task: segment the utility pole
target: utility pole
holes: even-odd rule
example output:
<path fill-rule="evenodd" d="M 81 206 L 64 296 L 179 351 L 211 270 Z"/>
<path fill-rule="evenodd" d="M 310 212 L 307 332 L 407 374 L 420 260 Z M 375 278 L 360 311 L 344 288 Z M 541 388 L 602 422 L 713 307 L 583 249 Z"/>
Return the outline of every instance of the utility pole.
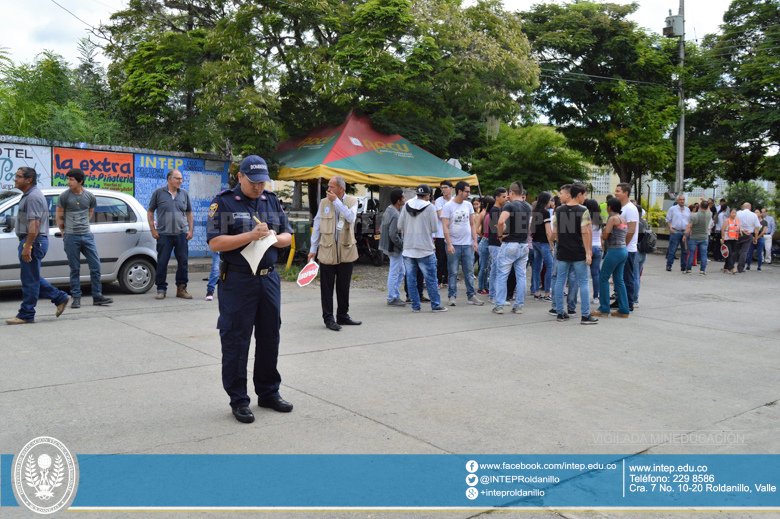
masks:
<path fill-rule="evenodd" d="M 685 145 L 685 105 L 683 76 L 685 56 L 684 7 L 684 0 L 680 0 L 679 14 L 682 19 L 682 34 L 679 38 L 679 53 L 680 61 L 679 84 L 679 106 L 681 111 L 680 122 L 678 130 L 677 163 L 675 185 L 676 196 L 684 192 L 684 175 Z"/>
<path fill-rule="evenodd" d="M 675 16 L 672 15 L 670 9 L 670 16 L 666 18 L 666 26 L 663 31 L 664 36 L 669 37 L 679 37 L 679 50 L 680 68 L 678 80 L 679 107 L 681 112 L 677 138 L 677 153 L 676 172 L 674 188 L 674 195 L 675 197 L 684 192 L 684 168 L 685 146 L 685 112 L 684 81 L 683 77 L 685 53 L 684 10 L 684 0 L 680 0 L 679 14 Z"/>

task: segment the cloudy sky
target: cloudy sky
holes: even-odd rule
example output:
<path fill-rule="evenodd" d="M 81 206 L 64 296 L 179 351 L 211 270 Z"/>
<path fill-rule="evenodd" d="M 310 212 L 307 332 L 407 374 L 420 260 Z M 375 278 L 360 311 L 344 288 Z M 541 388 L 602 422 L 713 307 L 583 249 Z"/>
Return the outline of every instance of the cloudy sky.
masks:
<path fill-rule="evenodd" d="M 51 50 L 63 56 L 72 64 L 77 62 L 78 54 L 76 46 L 78 39 L 87 35 L 87 24 L 95 26 L 107 21 L 111 13 L 122 8 L 128 0 L 1 0 L 14 6 L 4 10 L 4 15 L 0 17 L 0 46 L 7 48 L 14 62 L 31 62 L 39 52 L 46 49 Z M 686 40 L 717 31 L 724 12 L 728 7 L 730 0 L 686 0 Z M 634 16 L 639 25 L 660 33 L 664 25 L 664 19 L 671 8 L 676 15 L 679 7 L 679 0 L 639 0 L 640 8 Z M 504 0 L 506 7 L 511 10 L 526 9 L 540 0 Z M 614 0 L 625 5 L 627 0 Z M 69 14 L 63 7 L 73 13 Z"/>

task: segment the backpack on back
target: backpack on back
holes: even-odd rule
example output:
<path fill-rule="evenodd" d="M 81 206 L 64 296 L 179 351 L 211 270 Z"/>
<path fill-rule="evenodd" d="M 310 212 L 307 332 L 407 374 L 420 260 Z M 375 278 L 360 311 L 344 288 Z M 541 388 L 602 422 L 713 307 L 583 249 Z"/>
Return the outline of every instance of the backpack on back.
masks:
<path fill-rule="evenodd" d="M 657 236 L 650 228 L 649 224 L 645 220 L 641 219 L 639 221 L 639 230 L 640 234 L 637 246 L 640 253 L 651 253 L 656 250 Z"/>

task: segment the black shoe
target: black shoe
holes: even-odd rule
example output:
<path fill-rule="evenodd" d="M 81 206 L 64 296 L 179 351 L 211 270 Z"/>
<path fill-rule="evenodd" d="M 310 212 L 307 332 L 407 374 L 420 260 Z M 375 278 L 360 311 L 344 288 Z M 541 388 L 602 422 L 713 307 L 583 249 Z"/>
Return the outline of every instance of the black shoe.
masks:
<path fill-rule="evenodd" d="M 405 300 L 406 303 L 412 303 L 412 300 L 407 296 Z"/>
<path fill-rule="evenodd" d="M 668 266 L 666 267 L 666 271 L 670 272 L 671 270 L 672 272 L 672 268 Z"/>
<path fill-rule="evenodd" d="M 576 310 L 572 310 L 570 309 L 566 312 L 568 312 L 568 315 L 574 315 L 576 314 Z"/>
<path fill-rule="evenodd" d="M 422 296 L 420 299 L 421 303 L 428 302 L 430 302 L 430 299 L 428 297 Z"/>
<path fill-rule="evenodd" d="M 548 315 L 555 316 L 557 316 L 558 315 L 556 310 L 551 308 L 548 312 Z"/>
<path fill-rule="evenodd" d="M 340 331 L 342 327 L 334 321 L 330 321 L 325 323 L 325 326 L 329 329 L 335 331 Z"/>
<path fill-rule="evenodd" d="M 748 270 L 750 270 L 750 266 L 746 266 L 745 269 L 746 270 L 750 271 Z"/>
<path fill-rule="evenodd" d="M 566 314 L 557 314 L 557 321 L 560 322 L 564 322 L 570 319 L 570 317 Z"/>
<path fill-rule="evenodd" d="M 597 324 L 599 320 L 591 315 L 589 315 L 586 317 L 582 317 L 581 320 L 580 324 L 584 325 L 588 325 Z"/>
<path fill-rule="evenodd" d="M 351 317 L 347 316 L 346 318 L 338 319 L 338 324 L 343 326 L 344 325 L 360 325 L 363 323 L 360 321 L 356 321 L 351 318 Z"/>
<path fill-rule="evenodd" d="M 71 308 L 76 309 L 80 308 L 81 306 L 81 298 L 79 297 L 73 297 L 73 300 L 71 304 Z"/>
<path fill-rule="evenodd" d="M 99 296 L 93 297 L 93 306 L 98 306 L 111 304 L 113 303 L 113 299 L 109 298 L 107 298 L 101 295 L 102 296 Z"/>
<path fill-rule="evenodd" d="M 232 411 L 233 415 L 239 422 L 246 423 L 250 423 L 254 422 L 255 418 L 249 407 L 245 406 L 241 406 L 243 407 L 233 408 Z"/>
<path fill-rule="evenodd" d="M 281 396 L 277 396 L 270 399 L 258 401 L 258 406 L 262 408 L 269 408 L 282 413 L 287 413 L 293 411 L 293 404 L 290 403 L 282 399 Z"/>
<path fill-rule="evenodd" d="M 619 308 L 619 305 L 618 301 L 614 301 L 614 302 L 610 304 L 610 308 Z"/>

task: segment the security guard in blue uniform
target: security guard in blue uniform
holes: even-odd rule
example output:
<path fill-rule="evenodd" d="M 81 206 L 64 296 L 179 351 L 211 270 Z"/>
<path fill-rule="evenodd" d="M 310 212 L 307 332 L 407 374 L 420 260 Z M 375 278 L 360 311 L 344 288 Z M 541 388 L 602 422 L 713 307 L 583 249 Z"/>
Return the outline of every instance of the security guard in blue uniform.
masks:
<path fill-rule="evenodd" d="M 247 393 L 247 362 L 253 327 L 256 343 L 253 379 L 259 406 L 273 409 L 279 412 L 291 412 L 293 406 L 278 395 L 281 379 L 277 366 L 281 322 L 280 315 L 281 298 L 280 276 L 274 269 L 278 249 L 290 245 L 292 237 L 290 225 L 277 197 L 263 188 L 270 179 L 265 161 L 254 154 L 242 160 L 238 176 L 239 185 L 216 196 L 210 206 L 207 234 L 210 250 L 221 253 L 220 278 L 218 286 L 219 316 L 217 327 L 220 331 L 222 350 L 222 372 L 223 386 L 229 396 L 233 414 L 238 421 L 245 423 L 254 422 L 254 416 L 249 408 L 250 399 Z M 266 251 L 254 274 L 241 252 L 250 242 L 263 238 L 270 232 L 275 232 L 277 243 Z"/>

